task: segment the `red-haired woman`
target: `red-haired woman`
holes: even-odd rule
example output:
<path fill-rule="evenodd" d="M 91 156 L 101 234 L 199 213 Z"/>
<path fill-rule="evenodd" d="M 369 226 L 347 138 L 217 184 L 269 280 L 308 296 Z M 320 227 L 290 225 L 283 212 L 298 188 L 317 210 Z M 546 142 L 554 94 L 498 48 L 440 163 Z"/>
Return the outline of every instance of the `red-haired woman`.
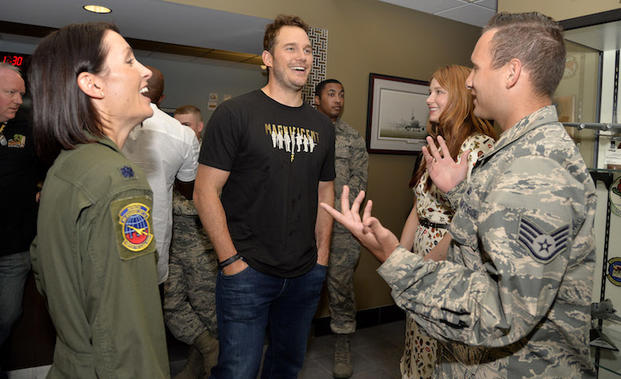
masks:
<path fill-rule="evenodd" d="M 469 68 L 456 65 L 451 65 L 439 69 L 433 74 L 430 84 L 430 94 L 426 101 L 429 108 L 429 115 L 427 127 L 428 134 L 434 138 L 441 135 L 446 141 L 451 157 L 459 162 L 464 151 L 471 150 L 467 157 L 471 171 L 478 157 L 491 149 L 495 141 L 496 133 L 488 121 L 479 118 L 473 114 L 473 96 L 466 87 L 465 82 L 470 72 Z M 445 259 L 450 239 L 447 229 L 454 212 L 444 194 L 429 179 L 424 160 L 422 161 L 410 183 L 414 193 L 414 205 L 404 226 L 400 241 L 402 246 L 428 259 L 439 260 Z M 437 341 L 429 337 L 420 329 L 412 318 L 408 314 L 406 325 L 405 350 L 401 362 L 402 378 L 428 378 L 432 377 L 438 352 Z M 456 348 L 468 354 L 467 350 Z"/>

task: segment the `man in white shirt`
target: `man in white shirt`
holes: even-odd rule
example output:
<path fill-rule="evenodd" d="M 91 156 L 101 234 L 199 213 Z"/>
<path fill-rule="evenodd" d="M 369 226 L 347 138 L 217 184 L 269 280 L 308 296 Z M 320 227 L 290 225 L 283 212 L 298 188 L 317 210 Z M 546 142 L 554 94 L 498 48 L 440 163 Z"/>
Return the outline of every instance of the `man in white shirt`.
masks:
<path fill-rule="evenodd" d="M 169 250 L 172 232 L 172 191 L 176 177 L 191 195 L 194 181 L 196 174 L 198 155 L 200 147 L 196 136 L 192 130 L 182 125 L 175 119 L 159 109 L 158 106 L 163 98 L 164 80 L 162 73 L 157 68 L 146 66 L 152 71 L 152 75 L 148 82 L 148 94 L 152 102 L 153 116 L 145 120 L 141 126 L 134 128 L 128 137 L 122 150 L 126 157 L 141 167 L 144 171 L 153 192 L 153 226 L 158 252 L 158 284 L 164 283 L 168 276 L 168 264 Z"/>
<path fill-rule="evenodd" d="M 202 138 L 202 133 L 204 126 L 204 124 L 201 112 L 199 108 L 193 105 L 184 105 L 176 109 L 174 113 L 174 118 L 180 122 L 181 124 L 190 128 L 194 131 L 200 143 Z"/>

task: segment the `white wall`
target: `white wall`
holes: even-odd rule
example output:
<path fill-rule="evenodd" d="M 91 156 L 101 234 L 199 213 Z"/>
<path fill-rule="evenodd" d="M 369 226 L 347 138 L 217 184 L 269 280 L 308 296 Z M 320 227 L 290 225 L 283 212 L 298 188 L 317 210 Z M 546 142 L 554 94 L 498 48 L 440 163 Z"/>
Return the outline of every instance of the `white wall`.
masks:
<path fill-rule="evenodd" d="M 204 120 L 207 121 L 213 112 L 208 106 L 210 93 L 218 95 L 217 104 L 221 103 L 225 95 L 237 96 L 261 87 L 265 84 L 266 78 L 262 73 L 259 66 L 248 64 L 199 58 L 183 57 L 167 54 L 135 51 L 137 58 L 141 63 L 150 65 L 157 68 L 163 73 L 165 80 L 164 98 L 160 106 L 166 110 L 189 104 L 197 106 L 201 109 Z"/>

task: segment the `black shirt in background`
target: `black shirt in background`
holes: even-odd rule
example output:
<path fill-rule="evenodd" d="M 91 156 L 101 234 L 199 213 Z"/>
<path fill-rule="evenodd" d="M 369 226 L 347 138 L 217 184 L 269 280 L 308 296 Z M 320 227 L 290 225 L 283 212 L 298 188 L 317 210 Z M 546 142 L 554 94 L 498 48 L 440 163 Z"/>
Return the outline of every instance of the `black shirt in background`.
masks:
<path fill-rule="evenodd" d="M 42 170 L 35 155 L 31 129 L 27 122 L 23 120 L 10 120 L 2 132 L 7 141 L 7 145 L 0 147 L 0 256 L 21 252 L 29 250 L 30 245 L 36 233 L 36 213 L 37 205 L 35 199 L 37 188 L 37 183 L 42 177 Z"/>
<path fill-rule="evenodd" d="M 317 258 L 317 248 L 314 234 L 317 211 L 319 181 L 333 181 L 335 176 L 334 161 L 335 136 L 334 127 L 328 118 L 307 104 L 297 107 L 290 107 L 279 103 L 267 96 L 260 89 L 222 103 L 216 110 L 209 121 L 199 157 L 199 163 L 231 172 L 223 189 L 221 200 L 226 214 L 229 231 L 236 249 L 255 270 L 281 277 L 294 277 L 306 273 L 315 265 Z"/>

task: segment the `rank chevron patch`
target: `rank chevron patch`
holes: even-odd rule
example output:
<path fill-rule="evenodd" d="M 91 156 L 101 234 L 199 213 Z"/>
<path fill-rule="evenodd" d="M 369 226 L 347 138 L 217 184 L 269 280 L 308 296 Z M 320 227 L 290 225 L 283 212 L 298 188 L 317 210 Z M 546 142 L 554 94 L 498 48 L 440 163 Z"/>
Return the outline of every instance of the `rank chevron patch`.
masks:
<path fill-rule="evenodd" d="M 518 230 L 519 238 L 519 242 L 526 247 L 532 257 L 537 261 L 545 264 L 550 262 L 558 255 L 566 250 L 568 246 L 569 232 L 569 225 L 563 226 L 548 234 L 531 220 L 521 217 Z"/>

